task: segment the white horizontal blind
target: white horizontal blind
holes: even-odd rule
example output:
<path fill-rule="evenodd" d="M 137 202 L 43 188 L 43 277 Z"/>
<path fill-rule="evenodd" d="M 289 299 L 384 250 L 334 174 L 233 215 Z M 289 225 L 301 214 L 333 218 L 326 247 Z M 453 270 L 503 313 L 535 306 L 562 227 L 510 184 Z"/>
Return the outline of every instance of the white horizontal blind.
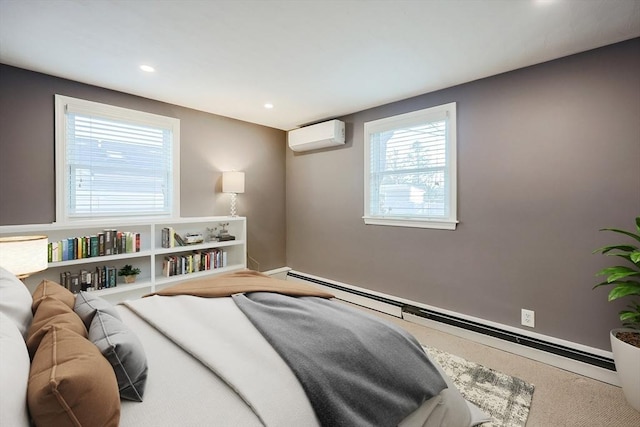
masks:
<path fill-rule="evenodd" d="M 451 117 L 455 112 L 455 108 L 437 108 L 429 109 L 368 123 L 365 126 L 365 136 L 368 140 L 367 176 L 367 199 L 365 205 L 365 218 L 386 218 L 400 220 L 418 220 L 455 221 L 455 184 L 455 177 L 452 177 L 452 163 L 455 156 L 455 144 L 451 143 Z"/>
<path fill-rule="evenodd" d="M 134 216 L 172 216 L 173 212 L 175 192 L 174 185 L 174 128 L 170 125 L 163 125 L 162 121 L 126 119 L 120 117 L 125 110 L 118 108 L 115 114 L 105 114 L 99 111 L 66 104 L 64 109 L 65 114 L 64 167 L 65 218 L 69 220 Z M 101 106 L 108 111 L 110 106 Z"/>

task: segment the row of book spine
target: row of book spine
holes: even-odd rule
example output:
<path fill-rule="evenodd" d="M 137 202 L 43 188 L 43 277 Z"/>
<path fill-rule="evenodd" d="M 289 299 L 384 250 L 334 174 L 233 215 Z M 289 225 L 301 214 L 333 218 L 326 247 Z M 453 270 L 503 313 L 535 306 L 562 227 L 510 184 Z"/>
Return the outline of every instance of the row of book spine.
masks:
<path fill-rule="evenodd" d="M 110 266 L 101 266 L 95 268 L 95 271 L 81 270 L 77 273 L 72 273 L 68 271 L 60 273 L 60 284 L 75 294 L 79 293 L 81 291 L 93 291 L 117 286 L 117 271 L 116 267 Z"/>
<path fill-rule="evenodd" d="M 141 245 L 141 238 L 140 233 L 134 232 L 113 230 L 109 229 L 95 235 L 68 238 L 59 241 L 49 242 L 48 247 L 48 263 L 56 262 L 111 255 L 139 252 Z"/>
<path fill-rule="evenodd" d="M 175 255 L 166 256 L 163 261 L 163 275 L 167 277 L 192 273 L 220 268 L 227 266 L 227 252 L 219 248 L 214 249 L 195 251 L 189 254 Z"/>
<path fill-rule="evenodd" d="M 161 246 L 164 248 L 172 248 L 178 246 L 185 246 L 185 242 L 180 235 L 176 233 L 173 227 L 166 227 L 161 230 Z"/>

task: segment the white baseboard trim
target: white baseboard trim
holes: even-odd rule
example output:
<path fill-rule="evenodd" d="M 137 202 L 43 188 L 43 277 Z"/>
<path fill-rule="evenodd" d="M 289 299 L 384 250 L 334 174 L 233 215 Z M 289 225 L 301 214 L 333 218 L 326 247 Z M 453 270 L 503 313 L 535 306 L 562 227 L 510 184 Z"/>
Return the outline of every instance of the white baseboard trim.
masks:
<path fill-rule="evenodd" d="M 317 283 L 313 283 L 313 285 L 333 294 L 338 299 L 359 305 L 397 317 L 402 318 L 402 312 L 401 307 L 388 304 L 374 300 L 365 296 L 361 296 Z M 287 276 L 287 280 L 301 282 L 309 284 L 308 281 L 289 276 Z M 323 280 L 327 282 L 332 282 L 328 280 Z"/>
<path fill-rule="evenodd" d="M 304 277 L 301 279 L 287 275 L 287 280 L 309 282 L 331 292 L 339 299 L 389 314 L 425 326 L 496 348 L 610 384 L 620 386 L 617 372 L 545 351 L 529 347 L 463 328 L 432 320 L 416 315 L 402 311 L 401 306 L 378 301 L 375 297 L 428 310 L 434 312 L 505 331 L 514 333 L 537 340 L 564 347 L 585 353 L 610 359 L 614 358 L 611 352 L 541 334 L 435 307 L 413 301 L 320 277 L 289 269 L 291 273 Z M 322 282 L 336 285 L 356 292 L 354 293 L 322 285 Z"/>
<path fill-rule="evenodd" d="M 544 351 L 520 345 L 479 333 L 461 328 L 426 319 L 420 316 L 416 316 L 409 313 L 404 313 L 403 318 L 408 321 L 425 326 L 482 344 L 505 351 L 534 360 L 594 379 L 617 386 L 621 386 L 616 372 L 575 360 L 567 358 Z M 565 346 L 570 347 L 569 342 Z"/>

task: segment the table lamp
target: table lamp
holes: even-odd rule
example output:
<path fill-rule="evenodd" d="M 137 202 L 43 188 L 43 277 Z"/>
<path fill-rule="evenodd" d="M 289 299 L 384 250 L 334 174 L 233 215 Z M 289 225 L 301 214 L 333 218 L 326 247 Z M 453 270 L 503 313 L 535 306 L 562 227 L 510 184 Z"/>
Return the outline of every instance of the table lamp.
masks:
<path fill-rule="evenodd" d="M 0 237 L 0 266 L 14 274 L 21 280 L 32 274 L 46 269 L 48 265 L 48 240 L 47 236 L 11 236 L 7 237 Z"/>
<path fill-rule="evenodd" d="M 238 193 L 244 193 L 245 185 L 245 176 L 244 172 L 233 171 L 223 172 L 222 183 L 222 192 L 231 194 L 231 216 L 236 216 L 236 197 Z"/>

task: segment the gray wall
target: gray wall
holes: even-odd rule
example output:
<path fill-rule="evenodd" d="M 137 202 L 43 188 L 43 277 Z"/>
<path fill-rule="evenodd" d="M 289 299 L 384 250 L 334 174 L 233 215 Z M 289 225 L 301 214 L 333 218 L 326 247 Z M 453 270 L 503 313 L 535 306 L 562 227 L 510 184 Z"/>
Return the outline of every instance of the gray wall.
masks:
<path fill-rule="evenodd" d="M 219 177 L 222 170 L 241 169 L 246 171 L 246 193 L 239 196 L 239 213 L 248 217 L 248 254 L 260 264 L 250 263 L 250 267 L 265 270 L 286 265 L 305 272 L 517 327 L 522 307 L 536 310 L 536 332 L 608 350 L 608 329 L 618 326 L 617 313 L 622 304 L 607 303 L 605 289 L 591 291 L 595 273 L 609 261 L 590 252 L 601 245 L 618 242 L 615 236 L 596 231 L 603 227 L 631 228 L 640 209 L 640 39 L 634 40 L 342 117 L 347 123 L 347 146 L 299 155 L 286 149 L 286 199 L 285 194 L 285 132 L 2 65 L 0 65 L 0 225 L 53 222 L 55 218 L 53 97 L 55 93 L 181 118 L 182 216 L 226 215 L 229 198 L 220 193 Z M 363 122 L 454 101 L 458 103 L 458 204 L 460 225 L 456 231 L 425 230 L 363 225 L 363 209 Z"/>
<path fill-rule="evenodd" d="M 604 227 L 634 228 L 634 217 L 640 214 L 640 38 L 600 49 L 511 72 L 342 117 L 347 125 L 347 145 L 306 154 L 287 151 L 287 265 L 297 270 L 519 328 L 521 307 L 536 310 L 535 332 L 599 348 L 609 349 L 608 330 L 620 326 L 616 315 L 622 304 L 607 303 L 605 289 L 590 290 L 597 281 L 593 274 L 613 260 L 591 253 L 597 247 L 618 242 L 618 237 L 597 231 Z M 458 103 L 458 211 L 460 223 L 456 231 L 448 231 L 363 225 L 363 122 L 454 101 Z"/>
<path fill-rule="evenodd" d="M 229 195 L 221 193 L 220 175 L 223 170 L 243 170 L 246 174 L 246 192 L 238 196 L 238 214 L 248 217 L 248 251 L 251 258 L 249 267 L 264 270 L 285 266 L 285 161 L 286 135 L 282 131 L 79 83 L 0 64 L 0 225 L 47 223 L 55 221 L 54 121 L 54 93 L 174 117 L 181 120 L 181 215 L 185 217 L 217 215 L 229 215 Z"/>

